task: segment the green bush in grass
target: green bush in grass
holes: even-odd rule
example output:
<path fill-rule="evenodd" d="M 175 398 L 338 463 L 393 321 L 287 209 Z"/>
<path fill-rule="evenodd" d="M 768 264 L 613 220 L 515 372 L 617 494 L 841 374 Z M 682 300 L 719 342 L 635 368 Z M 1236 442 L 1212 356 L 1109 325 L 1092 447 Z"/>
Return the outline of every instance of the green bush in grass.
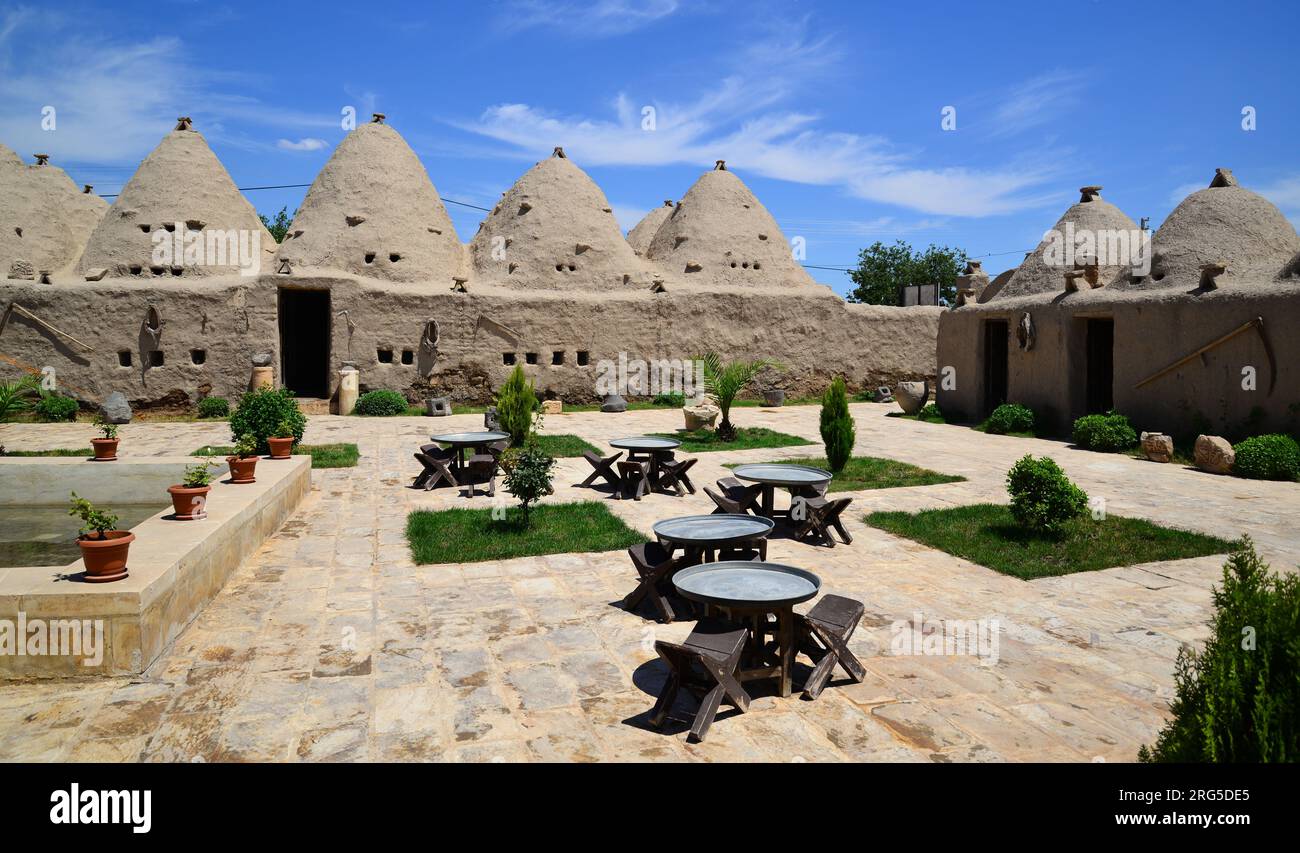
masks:
<path fill-rule="evenodd" d="M 55 393 L 42 394 L 35 407 L 35 412 L 38 419 L 44 422 L 64 422 L 75 421 L 79 406 L 75 399 Z"/>
<path fill-rule="evenodd" d="M 1083 448 L 1103 452 L 1115 452 L 1129 449 L 1138 442 L 1138 436 L 1124 415 L 1113 412 L 1105 414 L 1095 414 L 1082 417 L 1074 422 L 1072 435 L 1074 443 Z"/>
<path fill-rule="evenodd" d="M 1011 499 L 1010 510 L 1017 523 L 1030 530 L 1052 534 L 1059 533 L 1067 522 L 1085 512 L 1088 499 L 1086 493 L 1072 483 L 1055 462 L 1049 457 L 1036 458 L 1027 454 L 1017 461 L 1008 473 L 1006 480 Z"/>
<path fill-rule="evenodd" d="M 669 392 L 655 395 L 652 399 L 652 405 L 657 406 L 680 408 L 685 405 L 685 398 L 683 393 L 679 392 Z"/>
<path fill-rule="evenodd" d="M 227 399 L 220 397 L 205 397 L 198 402 L 198 418 L 219 418 L 228 416 L 230 411 L 229 403 Z"/>
<path fill-rule="evenodd" d="M 855 424 L 848 410 L 846 387 L 843 378 L 836 376 L 823 396 L 820 417 L 820 432 L 825 446 L 828 465 L 833 473 L 841 472 L 851 457 L 856 435 Z"/>
<path fill-rule="evenodd" d="M 1300 761 L 1300 641 L 1300 575 L 1272 573 L 1257 554 L 1249 537 L 1243 537 L 1223 568 L 1222 586 L 1213 590 L 1214 610 L 1211 636 L 1200 653 L 1185 644 L 1180 650 L 1175 671 L 1175 696 L 1171 704 L 1171 717 L 1151 748 L 1144 746 L 1139 750 L 1140 761 L 1158 763 L 1251 763 Z"/>
<path fill-rule="evenodd" d="M 277 433 L 282 422 L 286 422 L 292 427 L 295 444 L 300 443 L 306 426 L 306 417 L 301 411 L 292 391 L 288 389 L 261 389 L 246 393 L 230 416 L 229 422 L 233 441 L 237 441 L 246 434 L 251 434 L 257 442 L 257 453 L 269 453 L 268 437 L 281 437 Z"/>
<path fill-rule="evenodd" d="M 496 403 L 498 419 L 502 430 L 510 434 L 510 442 L 512 446 L 517 447 L 522 445 L 532 429 L 533 417 L 538 405 L 535 389 L 532 381 L 526 378 L 521 366 L 516 365 L 500 390 Z"/>
<path fill-rule="evenodd" d="M 917 413 L 916 418 L 921 421 L 942 422 L 946 422 L 945 417 L 935 402 L 926 405 Z"/>
<path fill-rule="evenodd" d="M 998 406 L 989 417 L 985 427 L 986 433 L 997 434 L 1032 432 L 1034 428 L 1034 414 L 1032 410 L 1024 405 L 1012 403 L 1005 403 Z"/>
<path fill-rule="evenodd" d="M 1300 446 L 1292 437 L 1282 434 L 1269 434 L 1248 438 L 1234 446 L 1235 456 L 1234 471 L 1240 476 L 1253 479 L 1282 480 L 1300 480 Z"/>
<path fill-rule="evenodd" d="M 386 417 L 404 415 L 409 407 L 403 395 L 395 391 L 380 389 L 366 392 L 359 397 L 353 411 L 355 415 L 365 416 Z"/>

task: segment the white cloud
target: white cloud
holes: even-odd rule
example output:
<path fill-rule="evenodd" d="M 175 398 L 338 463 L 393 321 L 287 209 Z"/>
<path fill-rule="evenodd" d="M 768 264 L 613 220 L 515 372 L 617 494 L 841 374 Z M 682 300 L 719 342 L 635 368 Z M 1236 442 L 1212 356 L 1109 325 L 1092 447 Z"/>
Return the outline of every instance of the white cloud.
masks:
<path fill-rule="evenodd" d="M 306 137 L 296 141 L 281 138 L 277 142 L 277 147 L 283 150 L 294 151 L 317 151 L 325 148 L 329 145 L 325 140 L 311 137 Z"/>
<path fill-rule="evenodd" d="M 1257 192 L 1282 209 L 1295 211 L 1300 210 L 1300 174 L 1281 178 L 1269 184 L 1253 188 Z"/>
<path fill-rule="evenodd" d="M 1005 137 L 1059 121 L 1065 113 L 1078 104 L 1087 79 L 1083 73 L 1076 71 L 1052 71 L 1029 79 L 1002 93 L 986 119 L 977 118 L 977 126 L 993 137 Z"/>
<path fill-rule="evenodd" d="M 1037 188 L 1060 172 L 1060 152 L 1037 151 L 1036 156 L 998 168 L 920 165 L 918 152 L 904 150 L 883 137 L 824 129 L 820 115 L 780 109 L 782 104 L 837 72 L 840 56 L 827 37 L 808 39 L 806 20 L 775 26 L 766 37 L 740 40 L 746 45 L 690 99 L 680 102 L 636 98 L 620 92 L 605 116 L 559 113 L 534 104 L 504 103 L 487 107 L 476 120 L 452 122 L 455 126 L 508 146 L 493 153 L 530 158 L 541 157 L 555 145 L 563 145 L 570 156 L 584 166 L 619 165 L 652 166 L 694 164 L 704 169 L 720 158 L 739 171 L 797 183 L 840 187 L 853 196 L 937 215 L 979 216 L 1006 213 L 1060 200 L 1059 193 L 1046 194 Z M 1006 120 L 1027 121 L 1047 82 L 1027 86 L 1024 95 L 1003 110 Z M 653 108 L 654 129 L 643 129 L 644 108 Z"/>
<path fill-rule="evenodd" d="M 611 202 L 612 211 L 621 229 L 626 233 L 643 219 L 650 210 L 640 206 Z"/>
<path fill-rule="evenodd" d="M 543 0 L 508 0 L 495 20 L 501 29 L 512 32 L 536 28 L 558 29 L 575 36 L 598 37 L 622 35 L 653 24 L 672 15 L 684 6 L 679 0 Z"/>

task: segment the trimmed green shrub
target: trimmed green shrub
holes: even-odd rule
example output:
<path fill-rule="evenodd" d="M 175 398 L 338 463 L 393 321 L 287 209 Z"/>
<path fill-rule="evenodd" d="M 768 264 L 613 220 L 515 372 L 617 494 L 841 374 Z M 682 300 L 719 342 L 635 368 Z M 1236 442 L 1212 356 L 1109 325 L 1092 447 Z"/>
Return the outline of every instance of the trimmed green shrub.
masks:
<path fill-rule="evenodd" d="M 361 416 L 371 416 L 384 417 L 404 415 L 408 409 L 407 399 L 401 394 L 395 391 L 380 389 L 366 392 L 359 397 L 354 407 L 353 414 Z"/>
<path fill-rule="evenodd" d="M 533 413 L 539 407 L 533 383 L 526 378 L 520 365 L 516 365 L 501 389 L 496 403 L 498 419 L 502 430 L 510 434 L 510 445 L 517 447 L 523 444 L 532 429 Z"/>
<path fill-rule="evenodd" d="M 1051 457 L 1036 458 L 1027 454 L 1017 461 L 1008 473 L 1006 481 L 1010 499 L 1010 512 L 1020 525 L 1031 530 L 1052 534 L 1059 533 L 1066 523 L 1084 513 L 1088 499 L 1086 493 L 1070 481 Z"/>
<path fill-rule="evenodd" d="M 846 386 L 843 378 L 836 376 L 823 396 L 820 417 L 820 431 L 825 447 L 828 466 L 833 473 L 841 472 L 851 457 L 856 435 L 855 424 L 848 410 Z"/>
<path fill-rule="evenodd" d="M 257 452 L 269 453 L 268 437 L 279 437 L 277 429 L 283 421 L 292 426 L 296 445 L 301 441 L 306 425 L 306 418 L 301 411 L 292 391 L 288 389 L 262 389 L 246 393 L 230 416 L 229 422 L 233 441 L 237 441 L 245 434 L 252 434 L 257 442 Z"/>
<path fill-rule="evenodd" d="M 685 396 L 680 392 L 670 392 L 655 395 L 652 400 L 652 405 L 679 408 L 685 406 Z"/>
<path fill-rule="evenodd" d="M 917 420 L 936 422 L 946 422 L 946 419 L 939 408 L 936 403 L 928 403 L 916 415 Z"/>
<path fill-rule="evenodd" d="M 1034 412 L 1029 408 L 1021 404 L 1005 403 L 998 406 L 988 418 L 985 428 L 986 433 L 999 434 L 1032 432 L 1034 428 Z"/>
<path fill-rule="evenodd" d="M 198 418 L 216 418 L 227 417 L 230 412 L 229 403 L 227 399 L 220 397 L 206 397 L 198 401 Z"/>
<path fill-rule="evenodd" d="M 1234 446 L 1235 455 L 1234 472 L 1243 477 L 1254 479 L 1281 480 L 1300 480 L 1300 446 L 1292 437 L 1282 434 L 1269 434 L 1248 438 Z"/>
<path fill-rule="evenodd" d="M 543 497 L 553 493 L 552 470 L 557 461 L 541 450 L 533 436 L 522 446 L 507 451 L 503 464 L 507 472 L 504 479 L 505 489 L 520 501 L 525 526 L 529 525 L 531 505 Z"/>
<path fill-rule="evenodd" d="M 54 393 L 43 394 L 35 406 L 35 414 L 40 421 L 47 422 L 62 422 L 75 421 L 79 408 L 78 402 L 73 398 Z"/>
<path fill-rule="evenodd" d="M 1082 448 L 1104 452 L 1115 452 L 1129 449 L 1138 442 L 1138 436 L 1124 415 L 1112 412 L 1105 414 L 1095 414 L 1082 417 L 1074 421 L 1072 437 L 1075 444 Z"/>
<path fill-rule="evenodd" d="M 865 389 L 858 392 L 854 395 L 854 400 L 860 402 L 874 402 L 876 397 L 876 392 L 871 389 Z"/>
<path fill-rule="evenodd" d="M 1171 704 L 1171 717 L 1152 747 L 1141 746 L 1138 758 L 1144 762 L 1172 762 L 1251 763 L 1300 761 L 1300 642 L 1300 575 L 1272 573 L 1245 536 L 1224 565 L 1222 586 L 1213 590 L 1214 609 L 1210 637 L 1200 653 L 1185 645 L 1180 649 L 1175 672 L 1175 696 Z"/>

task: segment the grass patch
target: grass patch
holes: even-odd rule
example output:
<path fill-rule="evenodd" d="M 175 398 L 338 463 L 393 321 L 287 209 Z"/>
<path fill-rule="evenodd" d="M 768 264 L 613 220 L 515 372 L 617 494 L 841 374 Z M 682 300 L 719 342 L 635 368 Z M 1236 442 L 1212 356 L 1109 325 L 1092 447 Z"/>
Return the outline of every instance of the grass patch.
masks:
<path fill-rule="evenodd" d="M 21 451 L 17 450 L 5 450 L 2 455 L 6 457 L 88 457 L 93 456 L 93 450 L 89 448 L 57 448 L 51 449 Z"/>
<path fill-rule="evenodd" d="M 760 448 L 774 448 L 792 446 L 810 445 L 814 443 L 801 437 L 775 431 L 765 428 L 738 428 L 735 441 L 728 442 L 722 441 L 714 431 L 700 430 L 694 432 L 656 433 L 651 435 L 677 439 L 682 442 L 679 450 L 689 453 L 720 451 L 736 451 Z"/>
<path fill-rule="evenodd" d="M 1145 520 L 1112 516 L 1098 522 L 1087 515 L 1068 522 L 1059 538 L 1031 533 L 1017 525 L 1006 505 L 980 504 L 953 508 L 915 512 L 874 512 L 865 517 L 866 523 L 1012 576 L 1027 580 L 1157 561 L 1179 559 L 1229 552 L 1232 544 L 1216 537 L 1161 526 Z"/>
<path fill-rule="evenodd" d="M 841 492 L 928 485 L 964 481 L 966 477 L 943 474 L 896 460 L 867 456 L 851 457 L 843 470 L 833 478 L 829 486 L 828 492 Z M 776 460 L 766 464 L 797 464 L 829 470 L 828 462 L 823 456 Z M 745 463 L 727 463 L 724 467 L 733 468 Z"/>
<path fill-rule="evenodd" d="M 885 417 L 906 419 L 929 423 L 937 423 L 942 424 L 947 423 L 946 419 L 942 414 L 928 405 L 919 412 L 915 414 L 907 414 L 903 412 L 888 412 Z"/>
<path fill-rule="evenodd" d="M 578 436 L 569 434 L 537 434 L 536 438 L 539 446 L 543 452 L 555 458 L 574 457 L 581 456 L 584 451 L 591 451 L 600 455 L 600 451 L 594 446 Z"/>
<path fill-rule="evenodd" d="M 352 443 L 333 443 L 320 445 L 298 445 L 293 451 L 295 455 L 307 454 L 312 457 L 312 469 L 355 467 L 360 456 L 358 446 Z M 234 450 L 232 446 L 218 446 L 214 445 L 197 449 L 191 455 L 199 456 L 209 451 L 215 456 L 223 457 L 232 454 Z"/>
<path fill-rule="evenodd" d="M 408 514 L 406 534 L 416 564 L 463 563 L 559 553 L 592 552 L 622 549 L 646 541 L 646 537 L 629 527 L 601 502 L 584 502 L 535 506 L 531 512 L 531 524 L 524 528 L 519 508 L 511 507 L 505 520 L 492 519 L 492 509 L 417 510 Z"/>

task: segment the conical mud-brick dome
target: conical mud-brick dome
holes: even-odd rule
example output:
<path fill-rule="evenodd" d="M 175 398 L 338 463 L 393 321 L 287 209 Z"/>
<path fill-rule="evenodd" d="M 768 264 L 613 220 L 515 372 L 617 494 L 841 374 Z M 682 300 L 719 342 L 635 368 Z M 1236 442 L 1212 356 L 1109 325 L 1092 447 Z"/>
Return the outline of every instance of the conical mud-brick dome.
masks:
<path fill-rule="evenodd" d="M 312 184 L 278 253 L 276 269 L 287 260 L 293 273 L 305 269 L 327 269 L 392 281 L 430 281 L 450 283 L 461 273 L 463 249 L 444 206 L 419 159 L 398 132 L 378 121 L 357 127 L 345 137 Z"/>
<path fill-rule="evenodd" d="M 684 275 L 687 282 L 749 286 L 784 286 L 813 284 L 812 280 L 792 257 L 791 248 L 772 217 L 743 182 L 719 160 L 717 168 L 701 176 L 656 232 L 647 255 L 676 277 Z"/>
<path fill-rule="evenodd" d="M 0 143 L 0 168 L 11 166 L 22 166 L 21 158 L 11 149 Z"/>
<path fill-rule="evenodd" d="M 557 148 L 554 155 L 533 167 L 509 189 L 483 223 L 470 245 L 473 266 L 480 276 L 496 284 L 524 288 L 600 290 L 649 287 L 651 277 L 622 234 L 607 199 L 597 185 Z"/>
<path fill-rule="evenodd" d="M 110 277 L 195 277 L 229 275 L 240 273 L 239 248 L 241 241 L 249 258 L 255 258 L 261 272 L 268 272 L 277 245 L 200 133 L 190 129 L 186 118 L 143 161 L 91 237 L 78 268 L 79 273 L 106 268 Z M 201 232 L 203 248 L 187 258 L 173 250 L 167 264 L 156 263 L 154 232 L 166 232 L 175 241 L 175 232 L 183 227 L 188 233 Z"/>
<path fill-rule="evenodd" d="M 993 298 L 1002 299 L 1044 293 L 1058 294 L 1065 290 L 1065 277 L 1068 270 L 1094 267 L 1093 277 L 1099 286 L 1125 275 L 1132 267 L 1130 257 L 1112 258 L 1109 243 L 1091 258 L 1086 255 L 1087 244 L 1083 244 L 1084 253 L 1074 253 L 1074 263 L 1068 266 L 1064 263 L 1065 255 L 1057 250 L 1063 249 L 1067 241 L 1086 232 L 1099 235 L 1126 233 L 1131 244 L 1139 240 L 1138 225 L 1117 207 L 1100 197 L 1101 186 L 1081 187 L 1081 199 L 1066 211 L 1034 251 L 1029 254 Z"/>
<path fill-rule="evenodd" d="M 629 244 L 638 255 L 643 257 L 647 255 L 654 236 L 662 225 L 671 215 L 674 208 L 673 200 L 665 200 L 663 205 L 649 211 L 626 236 Z"/>
<path fill-rule="evenodd" d="M 24 277 L 46 271 L 53 273 L 69 273 L 108 207 L 103 199 L 76 186 L 61 168 L 51 165 L 25 165 L 8 149 L 0 146 L 0 213 L 0 278 L 7 277 L 11 271 Z"/>
<path fill-rule="evenodd" d="M 1226 269 L 1219 281 L 1226 282 L 1247 280 L 1268 281 L 1279 276 L 1300 250 L 1300 237 L 1285 216 L 1267 199 L 1240 186 L 1229 170 L 1219 169 L 1208 187 L 1192 193 L 1175 208 L 1152 238 L 1153 257 L 1150 275 L 1140 283 L 1145 287 L 1197 287 L 1206 264 L 1222 264 Z"/>

